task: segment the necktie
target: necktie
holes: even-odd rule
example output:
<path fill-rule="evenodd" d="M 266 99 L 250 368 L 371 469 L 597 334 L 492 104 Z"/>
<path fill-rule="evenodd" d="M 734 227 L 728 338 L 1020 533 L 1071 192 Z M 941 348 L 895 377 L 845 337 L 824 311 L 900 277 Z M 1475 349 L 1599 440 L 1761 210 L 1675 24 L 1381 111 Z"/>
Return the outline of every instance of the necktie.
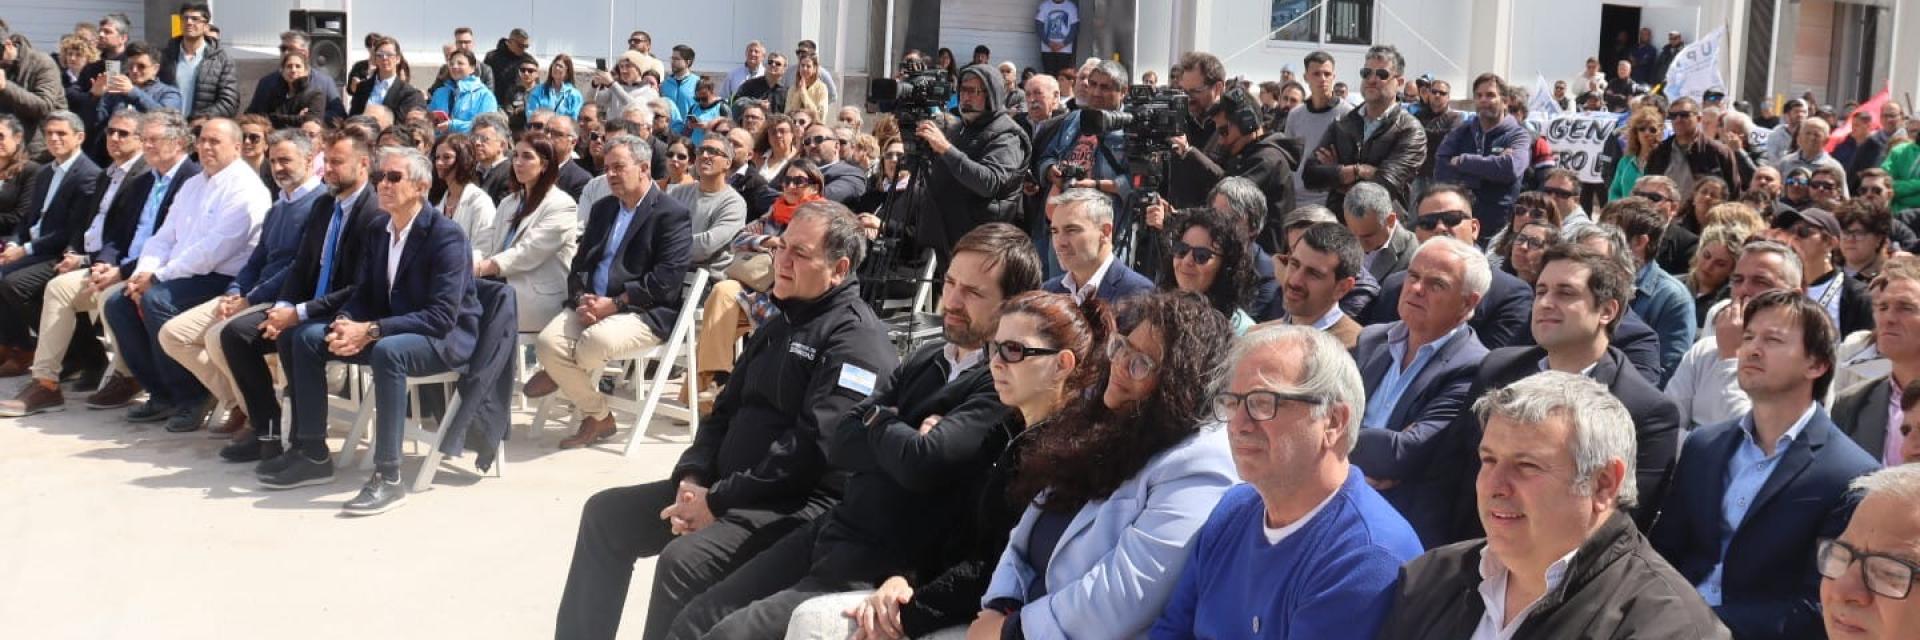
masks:
<path fill-rule="evenodd" d="M 314 299 L 322 298 L 329 290 L 335 254 L 342 230 L 345 213 L 343 207 L 337 202 L 330 221 L 321 259 L 321 268 L 319 277 L 316 284 Z"/>
<path fill-rule="evenodd" d="M 152 236 L 156 226 L 159 211 L 167 193 L 170 182 L 170 176 L 160 175 L 156 180 L 148 200 L 143 208 L 140 220 L 127 254 L 122 260 L 122 264 L 140 257 L 144 245 Z"/>

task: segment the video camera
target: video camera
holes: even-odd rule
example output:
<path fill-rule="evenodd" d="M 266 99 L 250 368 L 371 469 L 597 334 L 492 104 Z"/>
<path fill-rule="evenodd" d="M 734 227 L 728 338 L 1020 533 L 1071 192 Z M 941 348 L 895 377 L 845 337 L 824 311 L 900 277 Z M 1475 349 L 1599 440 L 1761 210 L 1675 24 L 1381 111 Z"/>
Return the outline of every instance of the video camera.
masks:
<path fill-rule="evenodd" d="M 1133 190 L 1127 202 L 1130 222 L 1115 240 L 1118 246 L 1129 247 L 1137 235 L 1134 228 L 1142 224 L 1145 209 L 1159 200 L 1168 180 L 1173 138 L 1186 135 L 1186 120 L 1189 108 L 1189 97 L 1185 92 L 1175 89 L 1159 89 L 1150 85 L 1133 85 L 1128 88 L 1121 110 L 1084 110 L 1081 115 L 1080 135 L 1102 135 L 1116 130 L 1124 132 L 1128 171 L 1133 183 Z"/>
<path fill-rule="evenodd" d="M 900 129 L 906 153 L 916 156 L 931 156 L 923 140 L 913 134 L 920 122 L 936 118 L 950 104 L 954 91 L 954 77 L 941 68 L 907 68 L 902 79 L 876 78 L 870 82 L 869 95 L 880 111 L 894 114 Z"/>

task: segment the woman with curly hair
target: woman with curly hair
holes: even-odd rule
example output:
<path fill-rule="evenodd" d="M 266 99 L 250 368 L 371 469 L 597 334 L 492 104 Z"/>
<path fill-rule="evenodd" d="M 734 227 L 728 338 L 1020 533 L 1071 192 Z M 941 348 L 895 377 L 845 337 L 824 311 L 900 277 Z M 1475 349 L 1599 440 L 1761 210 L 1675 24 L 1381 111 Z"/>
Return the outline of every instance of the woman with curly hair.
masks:
<path fill-rule="evenodd" d="M 1210 409 L 1209 392 L 1232 336 L 1227 320 L 1198 295 L 1180 291 L 1163 291 L 1128 300 L 1120 309 L 1117 333 L 1107 347 L 1110 371 L 1103 393 L 1079 393 L 1045 425 L 1028 431 L 1010 490 L 1014 499 L 1027 506 L 1001 555 L 969 635 L 1052 637 L 1118 638 L 1143 636 L 1169 598 L 1187 558 L 1186 545 L 1236 477 L 1223 430 L 1202 428 Z"/>
<path fill-rule="evenodd" d="M 1246 228 L 1236 215 L 1205 208 L 1190 210 L 1169 223 L 1169 249 L 1161 260 L 1159 285 L 1162 290 L 1178 290 L 1201 294 L 1222 317 L 1228 319 L 1235 334 L 1243 333 L 1255 323 L 1245 309 L 1253 298 L 1256 275 L 1250 254 Z"/>

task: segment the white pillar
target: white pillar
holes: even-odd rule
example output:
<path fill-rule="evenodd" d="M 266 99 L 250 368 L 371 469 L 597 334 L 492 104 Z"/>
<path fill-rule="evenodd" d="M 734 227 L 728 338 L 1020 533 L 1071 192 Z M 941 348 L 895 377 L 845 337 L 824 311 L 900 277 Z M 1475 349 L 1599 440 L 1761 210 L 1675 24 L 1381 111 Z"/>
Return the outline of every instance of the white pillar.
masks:
<path fill-rule="evenodd" d="M 1514 31 L 1514 15 L 1513 0 L 1472 0 L 1473 19 L 1472 40 L 1469 59 L 1465 65 L 1471 74 L 1487 71 L 1498 73 L 1505 77 L 1512 78 L 1512 55 Z"/>
<path fill-rule="evenodd" d="M 1890 58 L 1889 71 L 1893 98 L 1908 105 L 1908 95 L 1920 95 L 1920 7 L 1911 2 L 1894 3 L 1891 11 L 1893 24 L 1892 33 L 1886 54 Z"/>

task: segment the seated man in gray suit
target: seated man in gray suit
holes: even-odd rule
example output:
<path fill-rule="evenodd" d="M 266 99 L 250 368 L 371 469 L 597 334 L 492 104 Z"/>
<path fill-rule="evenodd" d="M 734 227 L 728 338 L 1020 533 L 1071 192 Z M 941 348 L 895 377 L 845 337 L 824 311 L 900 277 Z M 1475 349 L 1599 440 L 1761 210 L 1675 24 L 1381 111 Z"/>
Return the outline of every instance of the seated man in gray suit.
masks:
<path fill-rule="evenodd" d="M 1418 245 L 1414 233 L 1402 226 L 1400 217 L 1395 211 L 1393 201 L 1385 188 L 1377 184 L 1364 182 L 1354 185 L 1343 204 L 1346 223 L 1360 242 L 1365 256 L 1365 267 L 1376 280 L 1384 281 L 1391 275 L 1406 270 Z"/>
<path fill-rule="evenodd" d="M 1902 464 L 1902 448 L 1909 437 L 1902 435 L 1904 388 L 1920 380 L 1920 258 L 1901 256 L 1889 260 L 1870 286 L 1873 303 L 1874 348 L 1892 364 L 1891 373 L 1852 386 L 1837 393 L 1832 404 L 1832 414 L 1835 422 L 1855 443 L 1887 467 Z"/>

